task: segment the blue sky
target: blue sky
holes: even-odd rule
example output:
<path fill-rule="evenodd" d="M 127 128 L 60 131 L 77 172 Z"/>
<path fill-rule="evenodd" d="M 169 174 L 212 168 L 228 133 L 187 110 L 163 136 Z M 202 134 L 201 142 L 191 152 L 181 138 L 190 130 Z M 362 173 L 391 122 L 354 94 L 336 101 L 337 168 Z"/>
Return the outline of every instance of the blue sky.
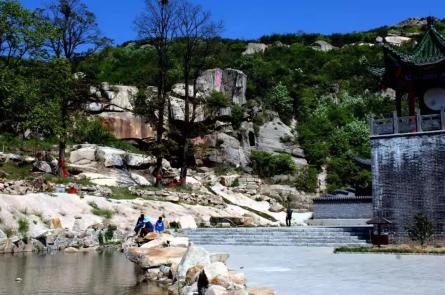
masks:
<path fill-rule="evenodd" d="M 341 33 L 365 30 L 388 24 L 394 24 L 408 17 L 415 16 L 421 17 L 431 15 L 441 18 L 445 18 L 445 0 L 323 0 L 191 0 L 191 2 L 200 4 L 210 11 L 215 19 L 223 21 L 225 28 L 222 34 L 224 37 L 248 39 L 255 39 L 263 35 L 275 33 L 291 33 L 301 31 L 311 33 L 315 32 L 328 34 L 333 33 Z M 128 40 L 136 39 L 137 35 L 134 29 L 133 22 L 135 18 L 144 9 L 144 0 L 83 0 L 96 15 L 101 29 L 106 36 L 111 38 L 118 44 Z M 34 8 L 44 5 L 49 0 L 19 0 L 23 5 L 29 8 Z"/>

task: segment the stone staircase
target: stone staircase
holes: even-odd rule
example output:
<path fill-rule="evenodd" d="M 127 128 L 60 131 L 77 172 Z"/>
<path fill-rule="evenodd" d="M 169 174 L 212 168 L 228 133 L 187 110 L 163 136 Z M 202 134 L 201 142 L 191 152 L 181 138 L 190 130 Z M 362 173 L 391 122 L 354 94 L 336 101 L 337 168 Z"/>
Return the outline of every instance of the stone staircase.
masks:
<path fill-rule="evenodd" d="M 294 246 L 327 247 L 352 246 L 369 246 L 369 227 L 292 227 L 288 228 L 284 227 L 270 227 L 268 228 L 202 228 L 191 230 L 186 230 L 185 235 L 189 237 L 192 242 L 199 245 L 229 245 L 262 246 Z"/>

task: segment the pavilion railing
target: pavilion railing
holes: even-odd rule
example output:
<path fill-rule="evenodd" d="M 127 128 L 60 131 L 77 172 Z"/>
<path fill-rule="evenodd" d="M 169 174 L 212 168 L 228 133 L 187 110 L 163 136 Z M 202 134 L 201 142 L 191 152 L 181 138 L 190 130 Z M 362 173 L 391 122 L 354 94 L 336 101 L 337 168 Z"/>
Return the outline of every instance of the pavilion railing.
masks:
<path fill-rule="evenodd" d="M 420 115 L 420 111 L 416 111 L 417 114 L 413 116 L 401 117 L 397 116 L 395 111 L 392 118 L 377 119 L 373 118 L 370 119 L 371 136 L 398 134 L 412 133 L 445 130 L 445 112 L 443 108 L 442 108 L 439 114 Z"/>

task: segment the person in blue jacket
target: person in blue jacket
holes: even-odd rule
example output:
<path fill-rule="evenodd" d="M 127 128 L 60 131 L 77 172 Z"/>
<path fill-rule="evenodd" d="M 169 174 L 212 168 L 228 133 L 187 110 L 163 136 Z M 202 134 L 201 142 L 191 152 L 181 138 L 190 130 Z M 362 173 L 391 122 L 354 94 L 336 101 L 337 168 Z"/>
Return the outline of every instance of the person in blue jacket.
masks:
<path fill-rule="evenodd" d="M 155 231 L 159 233 L 162 233 L 164 230 L 164 223 L 161 216 L 160 218 L 159 216 L 159 218 L 156 223 L 155 226 Z"/>

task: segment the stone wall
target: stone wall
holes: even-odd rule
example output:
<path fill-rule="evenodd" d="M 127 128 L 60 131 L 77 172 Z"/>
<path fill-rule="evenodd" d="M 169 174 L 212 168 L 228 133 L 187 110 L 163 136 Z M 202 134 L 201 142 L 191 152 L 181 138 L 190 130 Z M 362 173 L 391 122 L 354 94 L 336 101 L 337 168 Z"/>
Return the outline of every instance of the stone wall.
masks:
<path fill-rule="evenodd" d="M 372 216 L 372 199 L 369 197 L 358 197 L 353 199 L 335 200 L 319 200 L 315 199 L 313 205 L 314 215 L 314 219 L 370 219 Z"/>
<path fill-rule="evenodd" d="M 401 241 L 407 238 L 405 226 L 413 222 L 414 215 L 421 212 L 426 214 L 433 221 L 436 238 L 442 238 L 445 226 L 445 131 L 373 137 L 371 140 L 372 152 L 373 196 L 374 215 L 380 214 L 392 222 L 389 229 L 396 241 Z"/>

